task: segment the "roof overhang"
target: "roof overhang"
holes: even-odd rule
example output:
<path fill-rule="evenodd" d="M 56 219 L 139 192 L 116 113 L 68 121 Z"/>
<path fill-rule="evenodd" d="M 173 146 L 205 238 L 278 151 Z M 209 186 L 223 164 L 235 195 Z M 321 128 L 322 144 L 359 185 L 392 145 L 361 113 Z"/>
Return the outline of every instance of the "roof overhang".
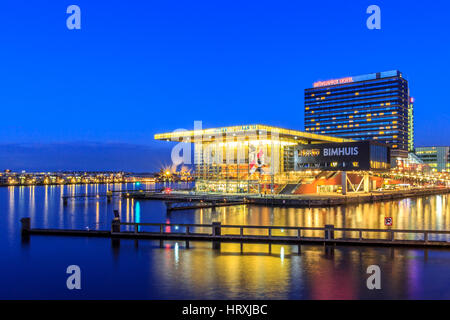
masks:
<path fill-rule="evenodd" d="M 216 139 L 226 139 L 234 136 L 239 137 L 243 136 L 249 139 L 257 139 L 264 134 L 267 138 L 276 136 L 282 139 L 295 140 L 306 143 L 318 143 L 333 142 L 337 143 L 354 141 L 355 140 L 325 135 L 322 135 L 299 131 L 263 125 L 243 125 L 241 126 L 234 126 L 196 130 L 180 130 L 169 133 L 162 133 L 153 135 L 155 140 L 171 141 L 182 142 L 180 141 L 188 142 L 213 141 Z"/>

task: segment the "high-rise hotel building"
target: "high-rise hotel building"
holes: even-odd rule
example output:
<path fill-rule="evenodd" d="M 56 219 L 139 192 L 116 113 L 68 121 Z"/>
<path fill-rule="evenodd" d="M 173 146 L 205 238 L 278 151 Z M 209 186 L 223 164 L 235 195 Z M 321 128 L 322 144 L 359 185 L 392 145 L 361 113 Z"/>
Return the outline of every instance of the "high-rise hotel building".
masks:
<path fill-rule="evenodd" d="M 401 157 L 405 159 L 413 148 L 413 100 L 409 95 L 408 82 L 398 70 L 390 71 L 343 78 L 339 79 L 315 82 L 312 88 L 305 89 L 305 131 L 313 133 L 331 135 L 358 140 L 373 140 L 388 144 L 392 149 L 392 158 Z"/>

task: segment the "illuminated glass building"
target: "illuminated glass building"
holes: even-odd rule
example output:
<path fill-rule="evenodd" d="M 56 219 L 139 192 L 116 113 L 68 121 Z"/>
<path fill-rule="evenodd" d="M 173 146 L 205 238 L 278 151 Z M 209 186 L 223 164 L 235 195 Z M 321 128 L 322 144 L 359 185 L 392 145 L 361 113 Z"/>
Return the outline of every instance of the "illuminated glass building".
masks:
<path fill-rule="evenodd" d="M 416 148 L 415 152 L 418 157 L 426 164 L 427 164 L 431 167 L 433 171 L 437 171 L 441 172 L 445 171 L 450 172 L 450 147 L 442 146 L 438 147 L 420 147 Z"/>
<path fill-rule="evenodd" d="M 325 81 L 319 81 L 314 83 L 312 88 L 305 89 L 305 132 L 330 135 L 357 140 L 373 140 L 387 144 L 392 148 L 392 158 L 398 157 L 407 158 L 409 150 L 413 149 L 413 101 L 409 96 L 408 82 L 399 71 L 395 70 Z"/>
<path fill-rule="evenodd" d="M 244 125 L 218 128 L 200 129 L 156 134 L 154 139 L 158 140 L 179 142 L 172 151 L 172 160 L 174 164 L 179 165 L 179 158 L 175 159 L 173 155 L 188 154 L 183 163 L 189 165 L 193 154 L 196 191 L 207 192 L 232 193 L 276 193 L 291 194 L 298 191 L 302 187 L 311 183 L 322 176 L 335 175 L 332 171 L 350 171 L 365 174 L 371 170 L 388 170 L 390 163 L 390 152 L 387 146 L 373 142 L 356 142 L 350 139 L 310 133 L 262 125 Z"/>

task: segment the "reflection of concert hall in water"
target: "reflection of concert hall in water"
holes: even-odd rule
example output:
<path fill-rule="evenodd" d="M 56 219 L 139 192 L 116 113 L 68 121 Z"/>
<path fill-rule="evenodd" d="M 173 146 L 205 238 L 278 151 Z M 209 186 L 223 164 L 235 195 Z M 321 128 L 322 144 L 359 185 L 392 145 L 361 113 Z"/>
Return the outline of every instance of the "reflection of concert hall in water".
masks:
<path fill-rule="evenodd" d="M 162 261 L 155 271 L 161 282 L 167 281 L 174 276 L 179 280 L 179 291 L 189 291 L 193 298 L 202 297 L 206 292 L 210 298 L 220 299 L 225 296 L 231 299 L 247 298 L 242 292 L 251 292 L 253 298 L 277 299 L 353 299 L 376 298 L 418 298 L 427 284 L 422 267 L 430 259 L 438 258 L 443 252 L 428 250 L 402 250 L 391 248 L 336 247 L 222 243 L 218 250 L 211 250 L 211 243 L 190 243 L 188 250 L 184 242 L 165 242 L 163 248 L 164 252 Z M 383 288 L 379 292 L 367 290 L 365 281 L 367 277 L 366 268 L 373 264 L 378 264 L 383 271 Z"/>
<path fill-rule="evenodd" d="M 240 298 L 257 299 L 308 298 L 312 299 L 381 298 L 402 298 L 445 297 L 444 286 L 433 280 L 436 275 L 447 270 L 449 261 L 445 251 L 414 249 L 300 245 L 302 246 L 254 244 L 224 243 L 214 250 L 210 242 L 190 242 L 188 249 L 185 242 L 135 240 L 121 240 L 119 248 L 113 248 L 110 239 L 88 239 L 66 237 L 60 241 L 64 247 L 95 252 L 102 271 L 115 276 L 119 272 L 124 285 L 120 290 L 139 291 L 144 296 L 174 299 L 188 296 L 193 299 L 209 298 L 225 299 Z M 332 223 L 337 227 L 383 228 L 384 216 L 391 215 L 399 229 L 450 229 L 450 195 L 437 196 L 328 208 L 277 208 L 246 205 L 187 211 L 175 211 L 168 214 L 164 209 L 164 203 L 157 201 L 140 201 L 118 198 L 114 204 L 99 200 L 77 200 L 64 207 L 61 195 L 82 193 L 105 192 L 105 185 L 82 186 L 9 187 L 0 190 L 0 197 L 4 197 L 9 223 L 0 225 L 19 235 L 17 220 L 29 212 L 36 228 L 91 228 L 108 229 L 113 216 L 112 207 L 118 208 L 123 222 L 148 221 L 174 223 L 209 224 L 215 220 L 230 225 L 320 226 Z M 377 263 L 383 271 L 383 283 L 381 294 L 368 291 L 365 284 L 367 266 Z M 34 237 L 26 248 L 32 252 L 43 248 L 41 241 L 53 244 L 54 238 Z M 436 289 L 426 296 L 424 292 L 431 283 Z M 113 190 L 119 190 L 124 186 L 117 184 L 109 186 Z M 27 253 L 23 259 L 31 259 Z"/>

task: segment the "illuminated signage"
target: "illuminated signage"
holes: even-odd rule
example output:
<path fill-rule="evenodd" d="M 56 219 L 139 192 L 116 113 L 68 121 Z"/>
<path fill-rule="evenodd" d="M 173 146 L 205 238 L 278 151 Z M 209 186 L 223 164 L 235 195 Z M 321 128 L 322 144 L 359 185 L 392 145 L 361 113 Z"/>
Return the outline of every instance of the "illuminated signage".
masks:
<path fill-rule="evenodd" d="M 320 81 L 313 83 L 313 86 L 316 87 L 320 87 L 334 85 L 349 83 L 353 82 L 353 78 L 351 77 L 347 77 L 345 78 L 337 79 L 324 81 Z"/>
<path fill-rule="evenodd" d="M 342 147 L 338 148 L 324 148 L 323 151 L 323 156 L 325 157 L 340 156 L 357 156 L 359 153 L 359 148 L 357 147 Z M 320 156 L 320 149 L 301 149 L 298 153 L 299 158 L 300 157 L 315 157 Z"/>
<path fill-rule="evenodd" d="M 304 157 L 319 156 L 320 154 L 320 150 L 318 149 L 301 149 L 303 150 L 299 150 L 299 156 Z"/>
<path fill-rule="evenodd" d="M 358 147 L 343 147 L 339 148 L 324 148 L 323 151 L 323 156 L 341 156 L 358 155 L 359 153 Z"/>
<path fill-rule="evenodd" d="M 336 171 L 368 170 L 377 169 L 389 169 L 390 161 L 390 151 L 389 146 L 383 144 L 370 141 L 354 141 L 356 142 L 336 143 L 329 143 L 309 145 L 304 145 L 300 144 L 294 147 L 294 171 L 314 169 L 318 169 Z"/>

